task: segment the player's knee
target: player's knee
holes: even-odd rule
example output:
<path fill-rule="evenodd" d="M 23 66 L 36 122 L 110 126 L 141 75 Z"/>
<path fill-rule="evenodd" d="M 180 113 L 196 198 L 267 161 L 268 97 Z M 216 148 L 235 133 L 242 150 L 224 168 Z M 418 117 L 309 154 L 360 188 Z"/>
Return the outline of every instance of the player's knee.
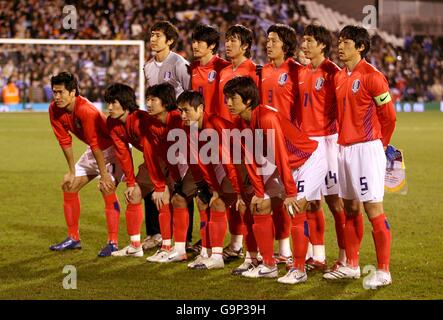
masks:
<path fill-rule="evenodd" d="M 350 216 L 354 216 L 360 213 L 360 203 L 358 202 L 355 203 L 345 204 L 345 209 L 346 215 Z"/>
<path fill-rule="evenodd" d="M 333 214 L 343 211 L 344 209 L 342 201 L 337 196 L 337 198 L 326 200 L 328 206 L 330 210 Z"/>
<path fill-rule="evenodd" d="M 313 200 L 315 201 L 310 201 L 307 206 L 307 211 L 315 212 L 320 210 L 321 208 L 321 201 L 319 200 Z"/>
<path fill-rule="evenodd" d="M 171 202 L 174 208 L 187 208 L 187 202 L 185 198 L 175 193 L 171 200 Z"/>
<path fill-rule="evenodd" d="M 207 204 L 206 204 L 197 197 L 196 199 L 197 207 L 199 211 L 205 210 L 207 208 Z"/>
<path fill-rule="evenodd" d="M 213 210 L 219 212 L 225 211 L 226 209 L 224 202 L 220 199 L 217 199 L 212 203 L 211 208 Z"/>
<path fill-rule="evenodd" d="M 142 201 L 140 200 L 142 200 L 141 197 L 134 197 L 136 198 L 131 198 L 129 202 L 130 204 L 135 205 L 141 204 Z"/>
<path fill-rule="evenodd" d="M 109 195 L 115 192 L 116 188 L 114 185 L 112 188 L 107 188 L 105 189 L 101 184 L 100 186 L 100 190 L 104 196 Z"/>
<path fill-rule="evenodd" d="M 261 205 L 259 209 L 255 211 L 255 214 L 270 214 L 272 211 L 271 200 L 264 200 Z"/>
<path fill-rule="evenodd" d="M 74 183 L 72 183 L 71 186 L 69 186 L 66 184 L 62 185 L 62 188 L 63 192 L 67 192 L 72 193 L 79 192 L 80 190 L 80 188 Z"/>

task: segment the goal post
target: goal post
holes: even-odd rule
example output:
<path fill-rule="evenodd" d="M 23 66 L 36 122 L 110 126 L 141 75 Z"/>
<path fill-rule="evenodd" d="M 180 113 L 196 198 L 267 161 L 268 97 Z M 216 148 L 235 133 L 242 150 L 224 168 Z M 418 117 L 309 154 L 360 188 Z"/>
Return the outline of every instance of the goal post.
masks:
<path fill-rule="evenodd" d="M 145 101 L 144 97 L 145 87 L 145 78 L 143 69 L 145 61 L 145 42 L 142 40 L 94 40 L 52 39 L 18 39 L 0 38 L 0 45 L 5 45 L 9 44 L 14 45 L 56 45 L 89 46 L 138 46 L 139 50 L 138 59 L 138 90 L 134 88 L 138 93 L 139 105 L 141 109 L 145 109 Z"/>

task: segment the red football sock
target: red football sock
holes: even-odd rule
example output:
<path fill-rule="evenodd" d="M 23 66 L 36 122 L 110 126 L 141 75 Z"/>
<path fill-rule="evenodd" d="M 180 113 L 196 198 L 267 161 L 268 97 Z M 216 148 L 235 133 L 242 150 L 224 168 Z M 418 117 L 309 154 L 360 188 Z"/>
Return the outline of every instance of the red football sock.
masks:
<path fill-rule="evenodd" d="M 159 221 L 161 236 L 162 234 L 162 239 L 167 240 L 172 239 L 172 218 L 169 204 L 165 204 L 160 208 L 159 213 Z"/>
<path fill-rule="evenodd" d="M 208 248 L 208 236 L 207 238 L 208 218 L 207 209 L 205 209 L 199 211 L 200 215 L 200 236 L 203 249 L 204 248 Z"/>
<path fill-rule="evenodd" d="M 378 265 L 378 269 L 389 271 L 390 252 L 391 240 L 391 233 L 389 224 L 384 213 L 370 220 L 372 224 L 373 229 L 372 233 L 375 245 L 377 257 Z"/>
<path fill-rule="evenodd" d="M 173 208 L 173 235 L 176 243 L 177 242 L 186 242 L 188 225 L 189 225 L 189 216 L 188 209 L 186 208 Z"/>
<path fill-rule="evenodd" d="M 126 214 L 126 219 L 127 231 L 129 236 L 140 235 L 140 231 L 143 220 L 143 208 L 141 203 L 135 204 L 130 203 L 127 205 Z M 131 245 L 138 247 L 140 246 L 140 241 L 134 243 L 131 241 Z"/>
<path fill-rule="evenodd" d="M 347 265 L 354 267 L 358 267 L 359 263 L 359 250 L 360 248 L 364 230 L 363 217 L 361 213 L 357 213 L 359 214 L 351 216 L 346 216 L 346 221 L 344 230 L 345 236 L 345 246 L 347 261 Z"/>
<path fill-rule="evenodd" d="M 103 195 L 105 203 L 105 210 L 108 232 L 108 241 L 113 243 L 118 244 L 118 233 L 120 214 L 120 205 L 117 197 L 114 191 L 114 193 L 107 195 Z"/>
<path fill-rule="evenodd" d="M 78 241 L 79 239 L 79 228 L 80 206 L 80 201 L 79 196 L 77 192 L 64 192 L 64 214 L 66 222 L 68 229 L 68 236 Z"/>
<path fill-rule="evenodd" d="M 258 251 L 257 244 L 254 234 L 253 227 L 254 223 L 254 219 L 249 208 L 247 208 L 245 213 L 244 214 L 243 219 L 245 226 L 244 233 L 244 237 L 246 246 L 246 250 L 249 252 L 256 252 Z"/>
<path fill-rule="evenodd" d="M 305 213 L 301 213 L 295 215 L 292 219 L 292 225 L 291 230 L 293 246 L 293 254 L 294 262 L 293 266 L 297 269 L 303 271 L 305 270 L 305 260 L 308 247 L 309 239 L 309 227 Z"/>
<path fill-rule="evenodd" d="M 234 204 L 231 208 L 227 209 L 228 215 L 229 231 L 231 235 L 243 235 L 245 226 L 243 221 L 242 216 L 238 211 L 237 212 Z"/>
<path fill-rule="evenodd" d="M 210 220 L 208 224 L 209 231 L 211 242 L 211 247 L 223 247 L 224 243 L 224 239 L 226 234 L 227 228 L 227 222 L 226 213 L 228 212 L 222 211 L 218 211 L 210 210 Z"/>
<path fill-rule="evenodd" d="M 337 242 L 340 249 L 345 249 L 345 231 L 346 216 L 343 210 L 339 212 L 334 212 L 335 227 L 337 239 Z"/>
<path fill-rule="evenodd" d="M 263 259 L 264 264 L 270 266 L 275 266 L 275 261 L 273 257 L 274 249 L 273 250 L 274 234 L 274 229 L 273 222 L 271 213 L 264 215 L 254 215 L 254 222 L 253 229 L 256 241 L 257 241 L 258 247 Z"/>
<path fill-rule="evenodd" d="M 309 225 L 309 229 L 310 241 L 313 245 L 324 245 L 325 220 L 324 212 L 322 208 L 321 209 L 317 211 L 307 212 L 307 220 Z"/>
<path fill-rule="evenodd" d="M 272 215 L 275 228 L 275 239 L 278 240 L 289 238 L 291 233 L 291 219 L 284 206 L 283 203 L 280 204 L 272 208 L 273 212 L 273 215 Z"/>

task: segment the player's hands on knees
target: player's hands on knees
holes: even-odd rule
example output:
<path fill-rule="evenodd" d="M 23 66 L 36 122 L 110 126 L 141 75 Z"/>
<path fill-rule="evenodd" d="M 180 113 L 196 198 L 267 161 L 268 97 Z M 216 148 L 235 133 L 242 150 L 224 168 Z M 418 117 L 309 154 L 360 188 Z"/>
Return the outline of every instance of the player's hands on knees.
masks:
<path fill-rule="evenodd" d="M 165 191 L 160 192 L 154 191 L 152 195 L 152 199 L 156 206 L 159 211 L 161 208 L 165 203 Z"/>
<path fill-rule="evenodd" d="M 75 173 L 74 173 L 69 172 L 64 175 L 62 183 L 62 189 L 65 191 L 70 190 L 73 186 L 75 178 Z"/>
<path fill-rule="evenodd" d="M 204 203 L 200 198 L 196 197 L 196 201 L 197 205 L 199 211 L 206 210 L 208 208 L 208 204 Z"/>
<path fill-rule="evenodd" d="M 124 193 L 125 201 L 126 205 L 127 204 L 131 202 L 139 202 L 136 200 L 140 199 L 141 201 L 141 192 L 140 188 L 136 185 L 128 187 L 127 188 Z"/>
<path fill-rule="evenodd" d="M 209 207 L 213 207 L 212 206 L 217 199 L 220 199 L 220 197 L 217 191 L 213 191 L 212 194 L 212 196 L 209 202 Z"/>
<path fill-rule="evenodd" d="M 114 191 L 115 187 L 114 180 L 113 182 L 111 175 L 108 173 L 106 173 L 100 176 L 99 185 L 100 190 L 104 191 L 105 193 L 109 193 Z"/>
<path fill-rule="evenodd" d="M 259 197 L 255 195 L 254 195 L 251 201 L 250 206 L 251 211 L 253 215 L 255 214 L 259 214 L 263 211 L 265 199 L 263 197 Z"/>
<path fill-rule="evenodd" d="M 245 213 L 246 209 L 246 205 L 241 195 L 238 195 L 238 197 L 236 203 L 236 211 L 238 211 L 242 216 Z"/>
<path fill-rule="evenodd" d="M 288 213 L 289 213 L 293 218 L 295 214 L 300 212 L 300 207 L 296 198 L 297 197 L 289 197 L 284 200 L 284 205 Z"/>

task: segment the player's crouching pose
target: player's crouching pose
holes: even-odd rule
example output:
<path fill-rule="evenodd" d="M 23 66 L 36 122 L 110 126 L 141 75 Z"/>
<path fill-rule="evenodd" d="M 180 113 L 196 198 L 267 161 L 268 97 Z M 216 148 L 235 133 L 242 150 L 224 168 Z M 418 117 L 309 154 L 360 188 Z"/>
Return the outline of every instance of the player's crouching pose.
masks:
<path fill-rule="evenodd" d="M 206 165 L 202 163 L 208 159 L 200 159 L 200 152 L 204 145 L 198 143 L 194 148 L 192 141 L 190 150 L 198 159 L 199 165 L 196 169 L 201 170 L 205 179 L 208 183 L 210 187 L 211 198 L 203 196 L 198 192 L 197 203 L 199 208 L 201 220 L 201 229 L 207 228 L 206 233 L 210 237 L 202 242 L 202 247 L 207 249 L 208 257 L 206 258 L 202 255 L 198 256 L 194 262 L 189 265 L 190 268 L 203 269 L 224 268 L 223 253 L 223 246 L 227 228 L 227 213 L 232 207 L 236 210 L 235 214 L 240 215 L 240 211 L 245 212 L 246 206 L 241 195 L 244 189 L 241 177 L 237 168 L 233 162 L 230 150 L 226 147 L 222 145 L 222 135 L 226 133 L 224 130 L 233 124 L 225 119 L 216 115 L 208 115 L 205 111 L 205 105 L 203 96 L 199 92 L 193 91 L 185 91 L 179 97 L 177 103 L 185 126 L 189 127 L 190 138 L 193 133 L 199 133 L 206 129 L 212 134 L 217 135 L 218 141 L 216 145 L 218 148 L 216 163 L 212 161 Z M 225 156 L 229 161 L 225 164 L 221 165 L 221 160 Z M 209 206 L 209 222 L 207 222 L 207 210 Z M 196 141 L 201 140 L 195 136 Z"/>
<path fill-rule="evenodd" d="M 292 233 L 294 262 L 293 267 L 285 276 L 277 280 L 282 283 L 294 284 L 306 281 L 305 258 L 308 242 L 308 227 L 304 211 L 308 201 L 316 200 L 317 192 L 323 181 L 326 170 L 326 162 L 323 147 L 316 141 L 311 140 L 296 126 L 274 108 L 259 104 L 258 88 L 250 77 L 237 77 L 226 84 L 224 91 L 228 99 L 228 105 L 232 114 L 239 115 L 254 131 L 261 129 L 266 142 L 267 135 L 274 135 L 270 142 L 277 170 L 263 177 L 264 184 L 272 183 L 276 186 L 267 188 L 271 193 L 272 189 L 283 189 L 284 204 L 292 219 L 291 235 Z M 278 276 L 278 270 L 273 257 L 273 247 L 274 233 L 273 222 L 269 207 L 263 208 L 264 199 L 255 196 L 251 202 L 254 216 L 254 232 L 260 253 L 263 257 L 263 264 L 244 272 L 243 276 L 256 278 L 261 277 L 269 277 L 274 278 Z M 280 177 L 282 187 L 274 182 Z"/>
<path fill-rule="evenodd" d="M 186 244 L 187 231 L 190 224 L 190 217 L 188 211 L 188 204 L 192 199 L 196 191 L 196 184 L 187 164 L 172 164 L 168 157 L 168 151 L 173 143 L 167 139 L 168 133 L 172 130 L 177 129 L 182 130 L 182 122 L 180 113 L 177 109 L 174 87 L 168 83 L 161 83 L 148 88 L 146 92 L 146 97 L 147 111 L 153 120 L 152 125 L 144 129 L 150 136 L 149 140 L 153 147 L 153 151 L 150 155 L 150 159 L 155 163 L 161 163 L 162 166 L 168 168 L 169 175 L 168 180 L 169 189 L 172 190 L 172 198 L 166 198 L 161 194 L 157 192 L 153 192 L 153 199 L 160 212 L 159 217 L 160 230 L 162 237 L 162 246 L 155 254 L 147 258 L 148 262 L 165 263 L 187 261 Z M 168 206 L 172 203 L 172 216 Z M 174 246 L 172 246 L 172 238 L 174 238 Z M 176 153 L 172 157 L 177 158 Z"/>
<path fill-rule="evenodd" d="M 143 250 L 140 241 L 140 230 L 143 220 L 143 210 L 141 202 L 143 196 L 147 194 L 152 189 L 152 185 L 159 191 L 167 193 L 164 183 L 160 177 L 154 175 L 149 169 L 155 165 L 150 158 L 152 152 L 148 137 L 145 133 L 143 129 L 149 126 L 151 120 L 148 114 L 144 111 L 140 110 L 137 104 L 134 89 L 124 84 L 116 83 L 109 86 L 105 92 L 104 99 L 108 106 L 109 116 L 107 120 L 107 124 L 116 150 L 117 157 L 125 174 L 127 187 L 124 193 L 127 205 L 126 216 L 127 231 L 130 238 L 130 245 L 118 251 L 112 253 L 113 256 L 124 256 L 143 257 Z M 130 145 L 143 152 L 145 163 L 139 166 L 139 171 L 136 178 L 134 174 L 134 168 Z"/>
<path fill-rule="evenodd" d="M 81 244 L 79 233 L 80 201 L 78 193 L 86 184 L 98 176 L 100 176 L 99 186 L 105 202 L 105 208 L 108 230 L 108 243 L 99 253 L 99 257 L 108 256 L 117 249 L 120 206 L 115 193 L 115 188 L 123 175 L 114 153 L 114 149 L 106 125 L 106 116 L 95 107 L 90 101 L 79 95 L 78 84 L 75 76 L 67 72 L 63 72 L 51 78 L 51 83 L 54 99 L 49 108 L 50 123 L 62 149 L 70 171 L 63 178 L 62 187 L 64 198 L 64 213 L 68 230 L 68 237 L 60 243 L 50 246 L 50 250 L 59 251 L 70 249 L 81 249 Z M 69 131 L 89 146 L 78 162 L 74 164 L 74 158 L 72 144 L 72 138 Z"/>
<path fill-rule="evenodd" d="M 360 278 L 359 253 L 362 235 L 357 232 L 358 228 L 356 221 L 360 213 L 360 202 L 363 202 L 364 208 L 373 228 L 372 233 L 375 245 L 378 264 L 377 272 L 365 279 L 364 286 L 372 288 L 389 285 L 392 281 L 389 269 L 391 231 L 383 209 L 384 181 L 386 166 L 386 158 L 384 152 L 394 131 L 396 117 L 386 78 L 374 67 L 364 59 L 370 48 L 370 38 L 366 29 L 355 26 L 347 26 L 339 33 L 339 58 L 344 62 L 345 66 L 335 77 L 335 82 L 338 112 L 338 135 L 339 153 L 338 159 L 339 185 L 339 196 L 343 199 L 346 213 L 345 240 L 347 261 L 346 265 L 324 275 L 325 279 Z"/>

